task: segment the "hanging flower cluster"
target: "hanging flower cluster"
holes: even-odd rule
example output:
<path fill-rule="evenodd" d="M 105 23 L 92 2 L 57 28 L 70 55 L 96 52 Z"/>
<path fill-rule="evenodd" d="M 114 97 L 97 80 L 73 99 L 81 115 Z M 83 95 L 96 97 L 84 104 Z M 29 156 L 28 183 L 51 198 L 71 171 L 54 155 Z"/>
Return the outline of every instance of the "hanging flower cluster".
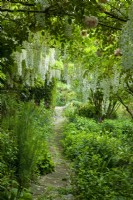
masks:
<path fill-rule="evenodd" d="M 22 48 L 21 52 L 14 52 L 13 56 L 14 56 L 17 68 L 16 76 L 21 76 L 22 80 L 23 78 L 23 83 L 30 86 L 34 86 L 34 82 L 37 77 L 39 77 L 43 80 L 45 80 L 47 75 L 48 84 L 50 81 L 51 83 L 52 78 L 55 78 L 60 79 L 61 73 L 60 69 L 54 68 L 53 66 L 55 65 L 56 61 L 56 52 L 55 48 L 49 48 L 43 45 L 45 44 L 37 42 L 40 41 L 39 34 L 36 34 L 35 38 L 33 43 L 24 42 L 23 45 L 23 50 Z"/>
<path fill-rule="evenodd" d="M 121 43 L 122 59 L 122 64 L 124 69 L 133 69 L 133 1 L 132 3 L 129 10 L 129 19 L 123 28 L 122 34 L 121 37 Z"/>
<path fill-rule="evenodd" d="M 98 23 L 98 18 L 94 16 L 85 16 L 84 21 L 85 26 L 88 28 L 93 28 L 97 27 Z"/>
<path fill-rule="evenodd" d="M 75 67 L 76 73 L 75 71 L 76 77 L 72 77 L 71 81 L 72 83 L 73 84 L 75 80 L 78 80 L 78 84 L 76 90 L 82 93 L 82 100 L 85 102 L 92 98 L 92 92 L 93 94 L 99 90 L 101 91 L 103 95 L 102 104 L 102 112 L 103 116 L 108 110 L 110 102 L 110 99 L 112 95 L 116 95 L 123 86 L 124 80 L 124 74 L 122 77 L 120 71 L 122 69 L 118 69 L 118 67 L 114 65 L 112 69 L 112 74 L 109 75 L 111 76 L 102 76 L 102 73 L 98 67 L 93 71 L 85 70 L 84 73 L 81 69 L 82 73 L 79 73 L 79 69 L 77 66 Z"/>

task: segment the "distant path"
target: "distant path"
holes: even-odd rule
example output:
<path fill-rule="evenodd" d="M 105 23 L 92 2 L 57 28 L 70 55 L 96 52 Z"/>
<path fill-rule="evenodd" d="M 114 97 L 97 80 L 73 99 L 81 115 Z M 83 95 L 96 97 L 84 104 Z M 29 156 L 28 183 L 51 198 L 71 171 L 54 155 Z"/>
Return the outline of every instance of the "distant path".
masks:
<path fill-rule="evenodd" d="M 65 119 L 62 115 L 62 113 L 65 107 L 56 107 L 55 110 L 54 128 L 54 132 L 49 142 L 50 150 L 52 158 L 55 164 L 55 172 L 52 173 L 44 176 L 41 176 L 39 181 L 38 182 L 36 186 L 35 183 L 32 187 L 33 195 L 33 200 L 74 200 L 74 198 L 72 194 L 71 193 L 72 190 L 70 177 L 71 175 L 70 165 L 68 161 L 63 157 L 62 152 L 62 148 L 60 142 L 60 141 L 62 137 L 62 126 L 65 120 Z"/>

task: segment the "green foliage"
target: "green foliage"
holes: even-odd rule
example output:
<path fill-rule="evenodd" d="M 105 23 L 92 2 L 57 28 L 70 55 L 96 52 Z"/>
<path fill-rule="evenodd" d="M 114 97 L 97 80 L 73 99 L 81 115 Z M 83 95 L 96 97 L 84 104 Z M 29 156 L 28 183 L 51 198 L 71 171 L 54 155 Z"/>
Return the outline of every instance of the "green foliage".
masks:
<path fill-rule="evenodd" d="M 99 125 L 93 120 L 88 120 L 74 115 L 78 114 L 82 116 L 89 117 L 101 120 L 102 109 L 104 108 L 104 114 L 109 118 L 117 105 L 117 99 L 121 102 L 131 116 L 133 111 L 129 107 L 132 96 L 132 53 L 133 55 L 132 46 L 133 41 L 132 32 L 133 17 L 132 12 L 132 0 L 125 1 L 123 0 L 117 1 L 111 0 L 107 2 L 103 3 L 97 0 L 90 1 L 86 0 L 82 1 L 49 1 L 38 1 L 32 0 L 26 1 L 14 1 L 2 0 L 0 8 L 0 20 L 1 24 L 0 29 L 1 32 L 0 37 L 0 76 L 1 82 L 0 87 L 8 94 L 2 96 L 2 126 L 1 145 L 2 149 L 1 158 L 2 174 L 1 172 L 2 184 L 2 199 L 15 199 L 15 196 L 21 196 L 21 199 L 31 199 L 29 193 L 20 195 L 22 187 L 27 187 L 34 172 L 37 171 L 37 167 L 41 174 L 47 173 L 53 169 L 53 164 L 49 156 L 46 139 L 50 131 L 50 120 L 49 112 L 43 108 L 43 111 L 38 107 L 33 104 L 27 103 L 19 103 L 20 99 L 25 102 L 33 98 L 38 106 L 43 98 L 46 107 L 50 108 L 55 106 L 55 80 L 52 80 L 49 85 L 47 77 L 45 83 L 39 80 L 35 81 L 37 69 L 39 65 L 40 75 L 44 75 L 44 71 L 39 64 L 40 58 L 40 52 L 45 54 L 43 58 L 48 54 L 45 51 L 45 47 L 56 48 L 60 49 L 64 63 L 67 70 L 65 80 L 69 77 L 69 81 L 73 83 L 74 92 L 66 89 L 59 88 L 59 93 L 57 97 L 57 105 L 65 105 L 67 101 L 75 99 L 75 90 L 80 100 L 83 99 L 88 100 L 87 91 L 91 89 L 93 105 L 89 105 L 69 104 L 65 112 L 71 122 L 68 132 L 66 130 L 66 152 L 74 161 L 75 171 L 77 175 L 76 182 L 80 193 L 79 198 L 86 199 L 132 199 L 132 179 L 131 166 L 132 164 L 131 151 L 133 139 L 131 122 L 125 121 L 112 121 L 106 120 Z M 34 58 L 34 65 L 33 69 L 27 69 L 25 60 L 21 59 L 22 65 L 15 65 L 12 55 L 15 51 L 22 51 L 24 41 L 29 41 L 29 45 L 35 42 L 34 51 L 29 48 L 28 59 L 32 54 Z M 94 16 L 93 19 L 98 17 L 98 27 L 94 30 L 86 29 L 86 38 L 81 34 L 83 29 L 87 28 L 85 23 L 84 16 Z M 121 48 L 122 46 L 122 60 L 125 71 L 120 70 L 120 64 L 121 60 L 120 56 L 114 56 L 114 51 L 117 47 L 120 28 L 123 26 Z M 35 87 L 23 86 L 28 83 L 28 78 L 31 82 L 31 76 L 35 83 Z M 54 67 L 62 69 L 62 61 L 56 62 Z M 35 40 L 34 33 L 41 31 L 39 35 L 39 40 Z M 100 88 L 100 92 L 96 92 L 100 84 L 104 85 Z M 21 69 L 25 72 L 21 74 Z M 18 68 L 20 75 L 17 74 Z M 47 74 L 49 78 L 51 74 Z M 16 90 L 16 94 L 12 95 Z M 130 6 L 129 16 L 128 12 Z"/>
<path fill-rule="evenodd" d="M 18 199 L 23 200 L 32 200 L 32 194 L 30 192 L 24 191 L 26 192 L 22 192 L 21 197 Z"/>
<path fill-rule="evenodd" d="M 92 103 L 88 102 L 84 103 L 73 101 L 69 104 L 68 105 L 65 110 L 65 114 L 69 119 L 74 120 L 75 116 L 76 115 L 83 116 L 81 117 L 91 118 L 98 121 L 99 122 L 100 122 L 107 118 L 108 119 L 116 119 L 117 117 L 117 115 L 115 111 L 111 111 L 113 112 L 109 115 L 106 113 L 107 114 L 102 114 L 101 109 L 100 111 L 100 107 L 98 110 L 98 106 L 96 106 Z"/>
<path fill-rule="evenodd" d="M 84 103 L 86 104 L 83 104 L 79 107 L 78 112 L 79 115 L 85 117 L 92 118 L 96 118 L 96 109 L 94 105 L 88 103 Z"/>
<path fill-rule="evenodd" d="M 133 178 L 132 169 L 133 161 L 132 157 L 133 139 L 133 126 L 131 121 L 106 120 L 103 122 L 98 124 L 94 121 L 81 117 L 77 117 L 73 123 L 69 123 L 65 128 L 63 144 L 65 155 L 73 161 L 73 169 L 75 173 L 75 179 L 73 180 L 75 187 L 75 194 L 78 199 L 88 200 L 89 199 L 106 199 L 104 200 L 111 199 L 132 199 L 133 195 Z M 129 143 L 130 139 L 132 141 Z"/>
<path fill-rule="evenodd" d="M 6 79 L 6 77 L 4 73 L 3 74 L 2 70 L 0 66 L 0 88 L 3 88 L 4 87 L 4 83 Z"/>
<path fill-rule="evenodd" d="M 132 34 L 133 30 L 133 16 L 132 12 L 133 6 L 133 2 L 129 8 L 129 19 L 125 25 L 124 26 L 122 30 L 121 39 L 121 45 L 123 57 L 122 55 L 122 64 L 124 69 L 126 70 L 127 69 L 131 69 L 132 71 L 133 67 L 133 54 L 132 50 L 133 46 L 133 38 Z"/>
<path fill-rule="evenodd" d="M 51 157 L 49 153 L 48 148 L 47 150 L 45 146 L 45 151 L 41 153 L 43 154 L 39 156 L 37 163 L 37 171 L 40 175 L 44 175 L 48 173 L 52 173 L 50 172 L 54 171 L 54 164 L 52 160 L 51 161 Z"/>
<path fill-rule="evenodd" d="M 104 120 L 101 124 L 102 131 L 106 131 L 114 133 L 114 135 L 118 135 L 116 134 L 120 133 L 128 135 L 128 137 L 133 135 L 133 126 L 132 121 L 128 120 L 123 120 L 125 121 L 121 120 L 108 120 L 110 119 L 106 120 L 108 119 Z"/>
<path fill-rule="evenodd" d="M 75 131 L 79 131 L 79 132 L 81 131 L 96 132 L 100 131 L 100 127 L 99 124 L 97 124 L 95 120 L 91 119 L 88 119 L 83 117 L 75 116 L 75 118 L 72 123 L 70 120 L 71 123 L 66 127 L 66 130 L 69 130 L 69 127 L 71 131 L 71 126 L 77 130 Z"/>
<path fill-rule="evenodd" d="M 57 86 L 57 90 L 56 105 L 58 106 L 62 106 L 66 105 L 66 96 L 68 91 L 67 86 L 66 84 L 59 82 L 58 82 Z"/>
<path fill-rule="evenodd" d="M 57 89 L 56 104 L 58 106 L 63 106 L 67 104 L 69 102 L 74 101 L 72 100 L 76 99 L 76 95 L 74 91 L 72 91 L 68 85 L 62 82 L 58 82 L 57 85 Z"/>
<path fill-rule="evenodd" d="M 30 104 L 24 104 L 24 105 L 18 117 L 17 122 L 17 126 L 15 127 L 15 131 L 18 138 L 18 152 L 17 159 L 18 157 L 17 164 L 18 168 L 17 175 L 19 183 L 23 186 L 28 182 L 36 168 L 37 163 L 42 160 L 43 160 L 43 165 L 47 164 L 46 165 L 47 170 L 48 172 L 48 163 L 50 168 L 50 157 L 48 161 L 46 154 L 48 150 L 47 149 L 46 138 L 47 140 L 48 134 L 51 132 L 50 127 L 49 112 L 45 109 L 43 107 L 39 108 L 35 108 L 35 106 Z M 43 158 L 42 155 L 46 155 Z M 44 164 L 45 160 L 47 162 Z M 45 169 L 44 172 L 42 173 L 45 173 Z"/>
<path fill-rule="evenodd" d="M 42 104 L 39 108 L 33 102 L 24 103 L 20 102 L 17 104 L 11 97 L 10 101 L 5 104 L 4 105 L 8 112 L 3 118 L 2 123 L 1 146 L 1 162 L 2 170 L 1 174 L 2 182 L 1 186 L 2 188 L 2 192 L 3 200 L 5 197 L 10 200 L 10 196 L 15 195 L 19 197 L 22 193 L 23 188 L 28 188 L 30 184 L 30 180 L 33 178 L 35 173 L 39 171 L 43 174 L 50 172 L 54 169 L 54 166 L 48 151 L 48 147 L 47 140 L 52 130 L 51 123 L 51 115 L 50 111 L 46 110 Z M 13 105 L 8 109 L 9 102 L 13 102 L 16 107 L 12 107 Z M 14 192 L 17 190 L 16 194 Z M 3 101 L 4 103 L 7 101 Z"/>
<path fill-rule="evenodd" d="M 55 106 L 56 90 L 56 79 L 53 78 L 50 83 L 48 83 L 48 79 L 44 81 L 41 79 L 37 78 L 35 81 L 35 85 L 33 87 L 27 86 L 23 87 L 22 91 L 21 89 L 20 92 L 20 97 L 18 97 L 22 100 L 20 101 L 27 102 L 34 99 L 34 101 L 36 105 L 40 105 L 43 100 L 46 108 L 53 108 Z"/>
<path fill-rule="evenodd" d="M 64 115 L 70 120 L 68 121 L 73 121 L 75 119 L 77 112 L 77 110 L 75 106 L 72 105 L 74 104 L 68 104 L 68 105 L 64 111 Z"/>
<path fill-rule="evenodd" d="M 47 83 L 48 79 L 45 80 L 44 91 L 44 103 L 47 109 L 48 108 L 54 108 L 56 103 L 56 79 L 53 78 L 49 84 Z"/>
<path fill-rule="evenodd" d="M 14 116 L 16 111 L 15 110 L 16 107 L 18 107 L 18 104 L 16 100 L 17 96 L 17 93 L 15 93 L 12 91 L 8 91 L 4 94 L 3 92 L 1 95 L 1 116 L 2 118 L 7 117 L 8 117 L 8 122 L 9 121 L 11 120 L 12 116 Z M 6 121 L 7 121 L 7 120 L 3 120 Z"/>
<path fill-rule="evenodd" d="M 16 180 L 15 179 L 15 172 L 16 168 L 15 166 L 15 162 L 17 158 L 17 151 L 16 138 L 11 131 L 6 130 L 2 129 L 1 128 L 0 139 L 0 160 L 0 192 L 1 190 L 0 195 L 3 200 L 13 196 L 13 190 L 17 190 L 18 186 L 18 184 Z"/>

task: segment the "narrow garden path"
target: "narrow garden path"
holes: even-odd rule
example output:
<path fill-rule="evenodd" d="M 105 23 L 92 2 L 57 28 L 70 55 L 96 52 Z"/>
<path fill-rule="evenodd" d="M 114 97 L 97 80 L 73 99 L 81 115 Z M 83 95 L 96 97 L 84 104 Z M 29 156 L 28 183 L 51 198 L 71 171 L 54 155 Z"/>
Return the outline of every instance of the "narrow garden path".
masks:
<path fill-rule="evenodd" d="M 72 193 L 71 178 L 72 174 L 70 168 L 70 163 L 63 157 L 62 152 L 62 148 L 60 142 L 60 141 L 62 137 L 62 126 L 65 120 L 65 119 L 62 115 L 62 114 L 64 107 L 57 107 L 56 106 L 55 111 L 54 131 L 54 132 L 49 142 L 50 142 L 50 150 L 52 158 L 55 164 L 55 171 L 51 173 L 44 176 L 41 176 L 38 182 L 32 186 L 33 198 L 33 200 L 74 200 Z"/>

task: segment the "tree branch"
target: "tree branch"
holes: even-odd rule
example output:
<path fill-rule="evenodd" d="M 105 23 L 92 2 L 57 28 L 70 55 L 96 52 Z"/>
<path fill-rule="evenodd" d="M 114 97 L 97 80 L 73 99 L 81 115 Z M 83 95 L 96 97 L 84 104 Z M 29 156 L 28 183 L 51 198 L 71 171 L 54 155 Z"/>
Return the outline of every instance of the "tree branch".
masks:
<path fill-rule="evenodd" d="M 19 2 L 15 1 L 11 1 L 8 3 L 19 4 L 26 6 L 35 6 L 37 4 L 33 3 L 29 3 L 18 1 Z"/>
<path fill-rule="evenodd" d="M 41 13 L 39 14 L 43 13 L 47 13 L 46 12 L 47 9 L 41 11 L 39 10 L 30 10 L 20 9 L 16 10 L 4 9 L 0 8 L 0 12 L 7 12 L 11 13 L 18 12 L 31 13 Z"/>
<path fill-rule="evenodd" d="M 30 10 L 20 9 L 16 10 L 6 9 L 8 8 L 4 9 L 0 8 L 0 12 L 6 12 L 13 13 L 17 12 L 24 13 L 34 13 L 43 14 L 47 14 L 48 16 L 48 14 L 52 16 L 63 16 L 67 15 L 72 16 L 76 16 L 73 14 L 71 14 L 63 12 L 62 8 L 61 10 L 60 8 L 59 10 L 52 6 L 50 6 L 48 7 L 43 10 Z"/>
<path fill-rule="evenodd" d="M 122 16 L 126 18 L 128 17 L 122 12 L 121 11 L 121 10 L 114 6 L 109 3 L 109 1 L 106 3 L 112 8 L 117 11 L 122 15 L 124 15 Z M 127 19 L 127 20 L 128 20 L 129 19 Z"/>
<path fill-rule="evenodd" d="M 132 96 L 133 94 L 133 89 L 130 87 L 128 82 L 126 82 L 127 87 L 128 91 Z"/>
<path fill-rule="evenodd" d="M 121 104 L 125 107 L 127 111 L 130 115 L 133 120 L 133 115 L 132 110 L 131 112 L 129 108 L 123 101 L 122 99 L 118 94 L 117 97 Z"/>
<path fill-rule="evenodd" d="M 127 19 L 124 19 L 120 17 L 119 16 L 114 14 L 114 13 L 109 12 L 105 10 L 100 6 L 98 4 L 97 8 L 104 13 L 112 18 L 116 19 L 123 22 L 127 22 L 128 21 L 128 17 Z M 118 10 L 118 9 L 117 8 L 117 10 Z"/>
<path fill-rule="evenodd" d="M 97 24 L 101 24 L 99 25 L 104 26 L 108 28 L 118 30 L 123 30 L 121 28 L 110 26 L 106 24 L 104 24 L 100 22 Z"/>
<path fill-rule="evenodd" d="M 117 16 L 112 13 L 105 11 L 104 12 L 104 13 L 112 18 L 114 18 L 118 20 L 123 22 L 127 22 L 128 19 L 126 19 L 126 20 Z"/>

